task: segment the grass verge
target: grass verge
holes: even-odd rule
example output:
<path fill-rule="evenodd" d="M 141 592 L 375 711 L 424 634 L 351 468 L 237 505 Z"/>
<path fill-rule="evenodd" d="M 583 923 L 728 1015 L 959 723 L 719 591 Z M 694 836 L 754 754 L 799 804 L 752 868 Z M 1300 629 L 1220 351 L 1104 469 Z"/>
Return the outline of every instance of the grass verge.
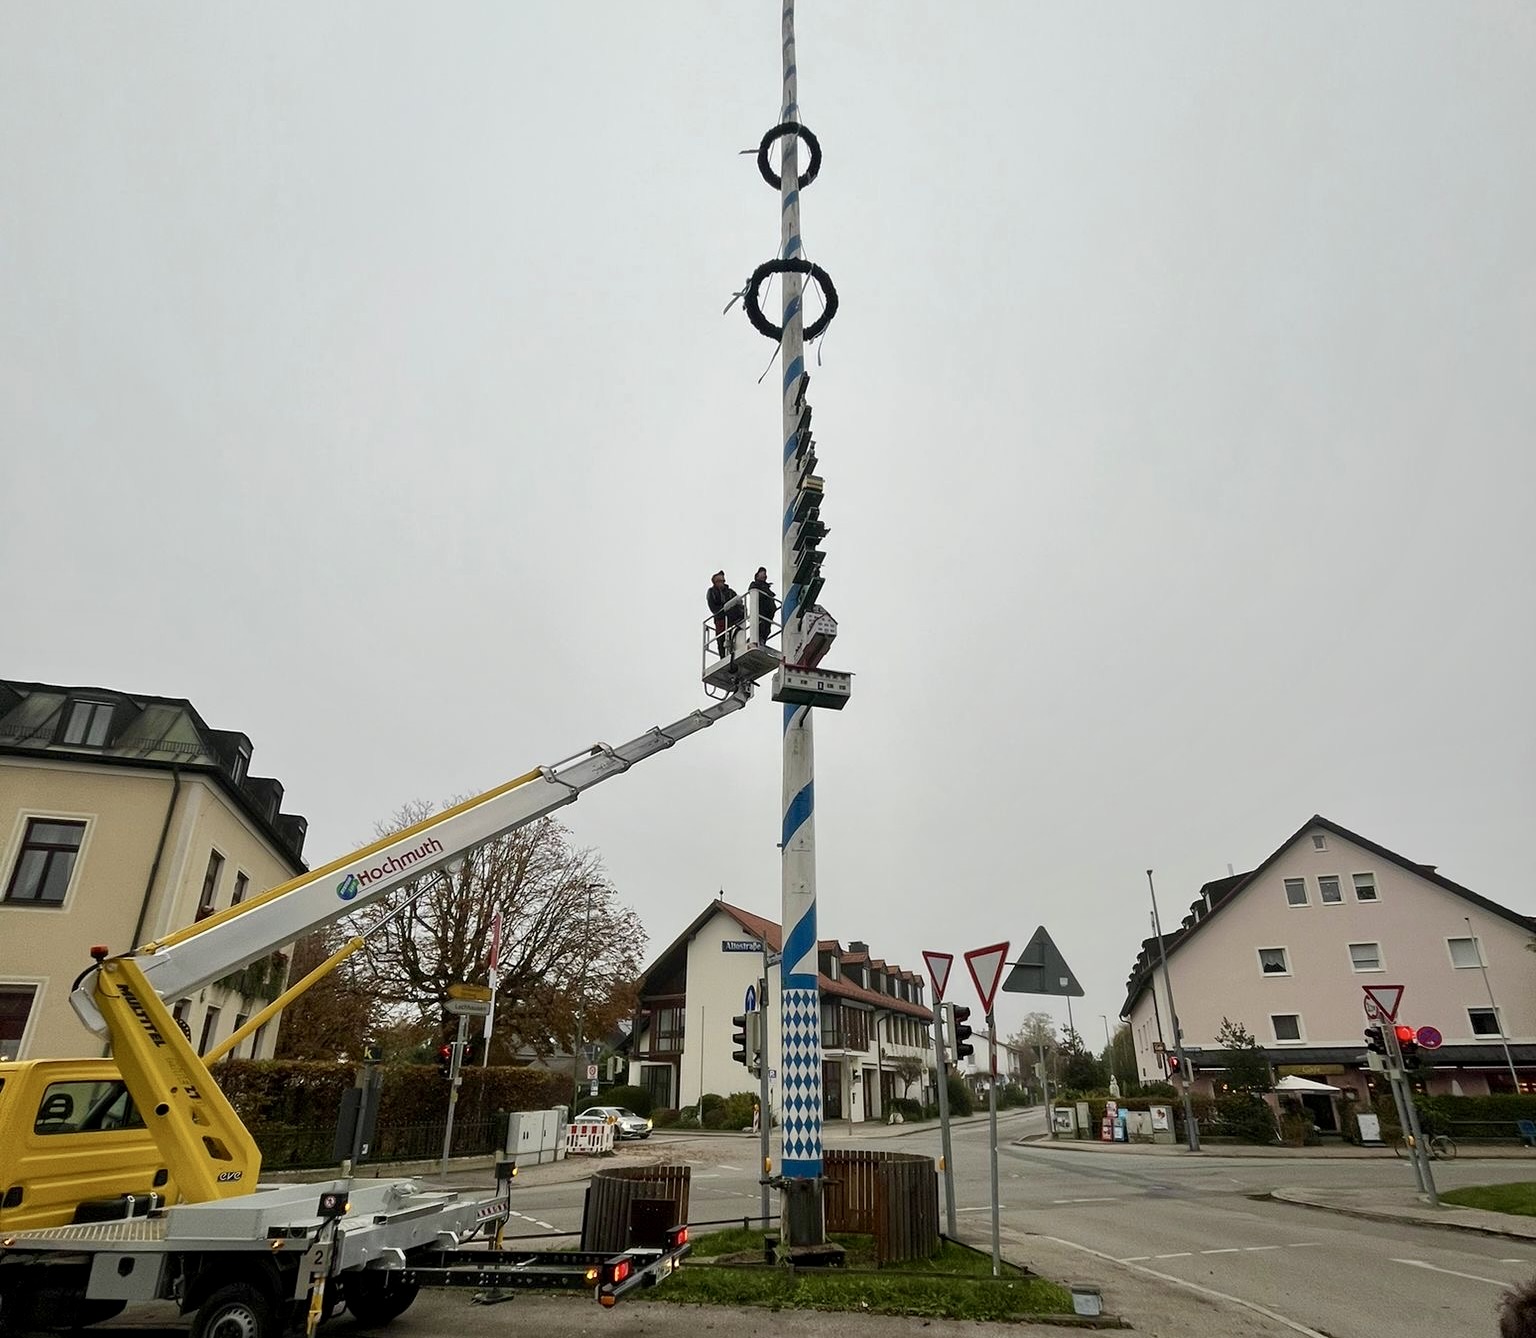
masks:
<path fill-rule="evenodd" d="M 660 1287 L 643 1293 L 645 1299 L 681 1303 L 892 1314 L 984 1321 L 1073 1312 L 1068 1290 L 1005 1263 L 1002 1278 L 992 1278 L 990 1257 L 947 1241 L 934 1259 L 875 1270 L 871 1237 L 834 1235 L 847 1252 L 846 1268 L 793 1270 L 763 1264 L 763 1232 L 736 1229 L 696 1237 L 689 1261 Z"/>
<path fill-rule="evenodd" d="M 1512 1214 L 1536 1216 L 1536 1182 L 1514 1183 L 1471 1187 L 1439 1192 L 1442 1201 L 1459 1205 Z"/>

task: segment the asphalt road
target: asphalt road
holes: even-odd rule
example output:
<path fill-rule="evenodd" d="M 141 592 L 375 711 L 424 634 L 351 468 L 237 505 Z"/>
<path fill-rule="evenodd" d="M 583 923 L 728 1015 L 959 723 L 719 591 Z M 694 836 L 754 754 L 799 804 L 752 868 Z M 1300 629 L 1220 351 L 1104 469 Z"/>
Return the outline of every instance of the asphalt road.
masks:
<path fill-rule="evenodd" d="M 1525 1242 L 1432 1228 L 1365 1221 L 1264 1198 L 1279 1186 L 1411 1188 L 1409 1164 L 1387 1157 L 1367 1160 L 1259 1159 L 1210 1153 L 1180 1158 L 1129 1149 L 1097 1153 L 1015 1142 L 1040 1126 L 1039 1112 L 1011 1112 L 999 1125 L 1000 1232 L 1004 1256 L 1062 1280 L 1093 1280 L 1105 1288 L 1106 1305 L 1136 1322 L 1151 1293 L 1132 1284 L 1134 1279 L 1199 1300 L 1240 1304 L 1268 1322 L 1264 1331 L 1315 1333 L 1342 1338 L 1484 1338 L 1495 1333 L 1494 1308 L 1504 1287 L 1536 1275 L 1536 1256 Z M 759 1200 L 755 1139 L 657 1139 L 652 1144 L 693 1165 L 690 1218 L 696 1223 L 756 1216 Z M 983 1248 L 991 1247 L 990 1180 L 986 1124 L 969 1124 L 954 1130 L 957 1222 L 962 1237 Z M 579 1186 L 523 1184 L 515 1195 L 525 1230 L 573 1230 L 581 1220 Z M 1532 1178 L 1528 1162 L 1466 1159 L 1435 1165 L 1440 1187 Z M 939 1133 L 926 1129 L 869 1145 L 938 1155 Z M 1164 1302 L 1164 1322 L 1176 1319 L 1172 1302 Z"/>
<path fill-rule="evenodd" d="M 1000 1119 L 1000 1234 L 1003 1255 L 1058 1280 L 1095 1282 L 1103 1289 L 1107 1310 L 1126 1316 L 1139 1333 L 1185 1338 L 1275 1338 L 1290 1334 L 1345 1338 L 1489 1338 L 1497 1332 L 1493 1309 L 1503 1288 L 1536 1275 L 1536 1254 L 1525 1242 L 1438 1229 L 1366 1221 L 1266 1199 L 1279 1186 L 1404 1188 L 1412 1185 L 1410 1167 L 1394 1159 L 1348 1160 L 1169 1156 L 1129 1149 L 1095 1152 L 1015 1142 L 1040 1124 L 1039 1112 L 1011 1112 Z M 677 1310 L 630 1301 L 609 1312 L 564 1300 L 519 1299 L 505 1306 L 473 1307 L 462 1294 L 426 1294 L 389 1330 L 399 1338 L 487 1332 L 676 1336 Z M 693 1166 L 690 1219 L 696 1224 L 756 1218 L 760 1199 L 756 1138 L 675 1138 L 658 1134 L 643 1149 Z M 686 1328 L 737 1335 L 809 1333 L 848 1335 L 948 1332 L 937 1325 L 869 1317 L 795 1316 L 689 1310 Z M 958 1127 L 954 1139 L 958 1225 L 962 1238 L 986 1250 L 992 1240 L 987 1131 L 984 1123 Z M 545 1184 L 531 1176 L 516 1183 L 511 1234 L 574 1232 L 580 1225 L 584 1180 Z M 1529 1162 L 1465 1159 L 1435 1166 L 1442 1187 L 1532 1178 Z M 938 1155 L 939 1133 L 927 1127 L 865 1144 L 844 1135 L 829 1138 L 829 1146 L 868 1146 Z"/>

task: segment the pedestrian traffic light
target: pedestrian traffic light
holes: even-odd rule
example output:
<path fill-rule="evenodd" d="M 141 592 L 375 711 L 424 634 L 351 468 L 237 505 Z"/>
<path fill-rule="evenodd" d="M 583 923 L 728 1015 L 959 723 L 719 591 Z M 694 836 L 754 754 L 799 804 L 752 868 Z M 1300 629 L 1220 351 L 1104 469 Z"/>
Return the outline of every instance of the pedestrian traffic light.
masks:
<path fill-rule="evenodd" d="M 1381 1026 L 1369 1026 L 1364 1029 L 1364 1036 L 1366 1044 L 1368 1050 L 1383 1055 L 1387 1055 L 1387 1048 Z"/>
<path fill-rule="evenodd" d="M 963 1059 L 974 1056 L 974 1046 L 969 1042 L 973 1032 L 968 1023 L 971 1012 L 969 1007 L 958 1005 L 950 1005 L 950 1049 L 954 1062 L 958 1065 Z"/>
<path fill-rule="evenodd" d="M 1179 1056 L 1176 1052 L 1170 1051 L 1165 1056 L 1168 1067 L 1169 1077 L 1176 1077 L 1181 1075 L 1181 1068 Z"/>
<path fill-rule="evenodd" d="M 732 1057 L 734 1061 L 745 1066 L 749 1064 L 747 1029 L 748 1023 L 748 1014 L 740 1014 L 733 1017 L 733 1033 L 732 1037 L 733 1049 Z"/>
<path fill-rule="evenodd" d="M 453 1070 L 453 1060 L 454 1046 L 450 1044 L 444 1044 L 439 1047 L 437 1054 L 437 1064 L 441 1075 L 445 1078 L 451 1078 Z"/>

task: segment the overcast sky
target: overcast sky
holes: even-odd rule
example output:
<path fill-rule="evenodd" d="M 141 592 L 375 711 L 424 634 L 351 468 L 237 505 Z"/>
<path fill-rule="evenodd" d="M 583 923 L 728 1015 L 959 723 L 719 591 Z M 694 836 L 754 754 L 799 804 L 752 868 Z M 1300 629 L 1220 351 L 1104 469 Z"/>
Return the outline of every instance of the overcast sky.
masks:
<path fill-rule="evenodd" d="M 1099 1044 L 1147 924 L 1147 867 L 1173 924 L 1204 880 L 1252 867 L 1316 811 L 1522 912 L 1536 913 L 1530 846 L 1536 779 L 1532 428 L 1536 423 L 1536 11 L 1530 4 L 803 4 L 798 18 L 800 103 L 826 161 L 802 199 L 806 251 L 836 279 L 843 308 L 810 366 L 829 535 L 824 601 L 843 629 L 828 664 L 857 674 L 852 703 L 816 719 L 819 930 L 919 970 L 923 948 L 960 952 L 1047 926 L 1087 988 L 1076 1021 Z M 778 118 L 779 3 L 56 5 L 0 3 L 0 525 L 5 676 L 189 698 L 213 727 L 244 730 L 309 826 L 312 863 L 350 850 L 403 801 L 470 793 L 602 739 L 616 743 L 701 705 L 697 645 L 709 573 L 778 566 L 780 408 L 771 345 L 724 303 L 778 243 L 779 202 L 743 155 Z M 646 921 L 656 953 L 716 894 L 779 917 L 780 711 L 763 693 L 744 714 L 587 796 L 564 815 Z M 1037 1001 L 1004 995 L 1005 1030 Z"/>

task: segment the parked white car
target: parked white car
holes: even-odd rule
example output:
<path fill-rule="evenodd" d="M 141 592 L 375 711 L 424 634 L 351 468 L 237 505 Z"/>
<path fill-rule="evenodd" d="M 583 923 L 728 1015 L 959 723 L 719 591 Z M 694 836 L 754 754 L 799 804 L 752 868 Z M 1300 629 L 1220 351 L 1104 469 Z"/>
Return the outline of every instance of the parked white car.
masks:
<path fill-rule="evenodd" d="M 626 1108 L 607 1106 L 587 1107 L 578 1117 L 578 1121 L 586 1121 L 596 1117 L 616 1125 L 617 1136 L 622 1139 L 643 1139 L 649 1136 L 652 1128 L 652 1121 Z"/>

